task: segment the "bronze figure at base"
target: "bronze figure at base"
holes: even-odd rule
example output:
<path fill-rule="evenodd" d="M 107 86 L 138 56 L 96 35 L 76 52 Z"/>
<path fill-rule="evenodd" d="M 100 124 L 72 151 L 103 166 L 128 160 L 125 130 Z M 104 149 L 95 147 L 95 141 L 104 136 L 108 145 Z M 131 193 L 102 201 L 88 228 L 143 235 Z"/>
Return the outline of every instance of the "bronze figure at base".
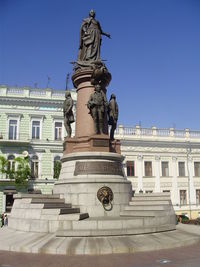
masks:
<path fill-rule="evenodd" d="M 94 93 L 91 94 L 87 104 L 89 110 L 94 122 L 94 127 L 96 135 L 97 134 L 103 134 L 104 124 L 103 126 L 104 120 L 103 122 L 105 113 L 107 111 L 107 107 L 108 105 L 105 94 L 102 92 L 100 84 L 96 84 L 98 85 L 95 85 L 95 89 Z"/>
<path fill-rule="evenodd" d="M 65 96 L 66 99 L 65 100 L 63 106 L 64 121 L 64 125 L 67 133 L 67 137 L 71 137 L 72 132 L 71 123 L 72 123 L 76 120 L 74 120 L 73 110 L 72 112 L 73 106 L 73 101 L 71 95 L 72 94 L 68 91 L 66 91 Z"/>

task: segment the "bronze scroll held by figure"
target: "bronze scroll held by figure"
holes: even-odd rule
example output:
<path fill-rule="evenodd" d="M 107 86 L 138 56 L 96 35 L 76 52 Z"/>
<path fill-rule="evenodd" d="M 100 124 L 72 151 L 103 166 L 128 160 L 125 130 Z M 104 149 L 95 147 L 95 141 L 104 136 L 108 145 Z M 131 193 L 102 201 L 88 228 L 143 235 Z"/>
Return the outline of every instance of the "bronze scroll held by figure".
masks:
<path fill-rule="evenodd" d="M 65 96 L 65 100 L 63 106 L 64 121 L 64 125 L 67 133 L 67 137 L 71 137 L 72 132 L 71 123 L 73 123 L 75 121 L 73 112 L 72 108 L 73 110 L 73 101 L 71 95 L 72 94 L 68 91 L 66 91 Z"/>

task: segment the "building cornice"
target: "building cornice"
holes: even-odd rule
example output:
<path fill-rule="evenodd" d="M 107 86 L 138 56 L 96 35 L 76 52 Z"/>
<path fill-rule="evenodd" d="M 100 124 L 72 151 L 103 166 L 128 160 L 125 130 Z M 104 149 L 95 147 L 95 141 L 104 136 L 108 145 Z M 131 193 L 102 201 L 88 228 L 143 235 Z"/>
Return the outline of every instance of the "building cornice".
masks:
<path fill-rule="evenodd" d="M 28 102 L 29 103 L 36 105 L 43 104 L 49 104 L 60 105 L 58 106 L 63 105 L 64 99 L 63 100 L 51 99 L 42 99 L 30 98 L 22 97 L 24 98 L 11 97 L 7 97 L 1 96 L 0 100 L 0 104 L 8 104 L 6 103 L 7 101 L 9 105 L 10 104 L 15 103 L 20 104 L 24 106 L 26 106 Z"/>

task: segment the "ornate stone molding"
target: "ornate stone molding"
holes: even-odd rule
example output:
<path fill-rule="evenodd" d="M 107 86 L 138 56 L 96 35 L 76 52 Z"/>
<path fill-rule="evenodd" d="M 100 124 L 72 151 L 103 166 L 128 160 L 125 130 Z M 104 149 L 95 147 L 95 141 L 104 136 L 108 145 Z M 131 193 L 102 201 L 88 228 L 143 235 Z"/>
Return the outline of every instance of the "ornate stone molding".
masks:
<path fill-rule="evenodd" d="M 137 159 L 139 160 L 143 160 L 143 156 L 141 155 L 137 155 Z"/>

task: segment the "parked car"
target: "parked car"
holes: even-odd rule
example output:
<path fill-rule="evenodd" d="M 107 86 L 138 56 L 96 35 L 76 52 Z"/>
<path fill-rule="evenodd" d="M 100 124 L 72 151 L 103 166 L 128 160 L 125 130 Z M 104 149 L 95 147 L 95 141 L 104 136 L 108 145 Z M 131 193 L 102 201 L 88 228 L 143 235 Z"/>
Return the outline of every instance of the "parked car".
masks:
<path fill-rule="evenodd" d="M 177 215 L 177 222 L 184 223 L 184 224 L 188 224 L 190 222 L 189 218 L 185 215 L 181 214 L 183 215 Z"/>
<path fill-rule="evenodd" d="M 200 217 L 197 218 L 193 220 L 191 220 L 191 223 L 196 225 L 200 225 Z"/>

